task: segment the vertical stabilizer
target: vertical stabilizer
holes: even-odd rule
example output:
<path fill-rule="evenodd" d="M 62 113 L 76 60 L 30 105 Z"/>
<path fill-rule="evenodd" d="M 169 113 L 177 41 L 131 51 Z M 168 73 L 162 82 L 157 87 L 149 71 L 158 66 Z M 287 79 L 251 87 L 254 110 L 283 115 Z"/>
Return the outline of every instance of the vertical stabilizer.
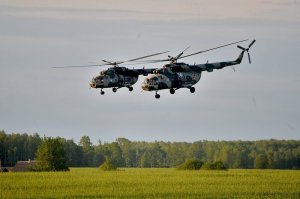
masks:
<path fill-rule="evenodd" d="M 240 63 L 241 63 L 243 58 L 244 54 L 245 51 L 243 50 L 235 61 L 235 62 Z"/>

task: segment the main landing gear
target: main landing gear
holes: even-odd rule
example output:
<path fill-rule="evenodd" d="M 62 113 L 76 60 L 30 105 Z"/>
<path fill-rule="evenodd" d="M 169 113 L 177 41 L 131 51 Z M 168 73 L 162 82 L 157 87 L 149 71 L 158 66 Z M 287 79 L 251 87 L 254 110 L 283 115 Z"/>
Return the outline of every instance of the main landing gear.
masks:
<path fill-rule="evenodd" d="M 105 93 L 102 89 L 102 87 L 100 93 L 102 95 L 104 95 Z"/>
<path fill-rule="evenodd" d="M 188 87 L 188 88 L 192 94 L 193 93 L 195 92 L 195 88 L 193 87 Z M 169 90 L 171 94 L 175 94 L 175 89 L 174 88 L 170 88 L 170 90 Z M 160 98 L 160 96 L 157 92 L 159 91 L 156 91 L 155 98 L 158 99 Z"/>
<path fill-rule="evenodd" d="M 191 93 L 194 93 L 195 92 L 195 88 L 193 87 L 188 87 Z M 171 94 L 175 94 L 175 89 L 174 88 L 170 88 L 170 90 L 169 90 Z"/>
<path fill-rule="evenodd" d="M 117 92 L 118 89 L 120 89 L 115 87 L 113 88 L 112 89 L 113 92 Z M 126 87 L 128 88 L 130 92 L 133 91 L 133 87 L 129 86 L 130 87 Z"/>
<path fill-rule="evenodd" d="M 195 88 L 193 87 L 191 87 L 189 88 L 191 93 L 194 93 L 195 92 Z"/>
<path fill-rule="evenodd" d="M 133 87 L 129 86 L 130 87 L 126 87 L 128 88 L 130 92 L 133 91 Z"/>
<path fill-rule="evenodd" d="M 175 93 L 175 89 L 174 88 L 170 88 L 170 93 L 173 94 Z"/>
<path fill-rule="evenodd" d="M 156 90 L 155 98 L 158 99 L 160 98 L 160 96 L 157 92 Z"/>
<path fill-rule="evenodd" d="M 112 90 L 114 93 L 118 91 L 117 90 L 121 87 L 113 87 Z M 131 93 L 132 90 L 133 92 L 133 87 L 129 86 L 127 87 Z M 102 87 L 100 93 L 102 95 L 104 95 L 105 93 L 102 89 Z"/>

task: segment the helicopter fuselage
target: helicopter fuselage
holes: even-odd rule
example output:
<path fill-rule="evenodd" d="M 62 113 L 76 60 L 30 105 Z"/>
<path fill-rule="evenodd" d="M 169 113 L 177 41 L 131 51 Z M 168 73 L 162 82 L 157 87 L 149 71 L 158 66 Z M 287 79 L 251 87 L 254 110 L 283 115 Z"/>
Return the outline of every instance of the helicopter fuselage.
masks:
<path fill-rule="evenodd" d="M 186 64 L 182 63 L 175 64 L 169 65 L 170 64 L 165 65 L 162 69 L 157 70 L 154 74 L 150 74 L 147 76 L 142 84 L 142 89 L 146 91 L 155 91 L 165 89 L 174 89 L 185 88 L 185 87 L 189 88 L 191 87 L 199 81 L 201 77 L 201 70 L 192 70 L 190 66 Z"/>
<path fill-rule="evenodd" d="M 90 83 L 90 87 L 93 88 L 99 88 L 101 89 L 101 93 L 103 96 L 104 92 L 102 89 L 107 88 L 112 88 L 113 92 L 116 92 L 119 88 L 126 87 L 131 91 L 133 90 L 132 84 L 133 85 L 137 82 L 139 75 L 143 75 L 146 76 L 150 73 L 151 73 L 156 69 L 129 69 L 125 67 L 113 67 L 111 68 L 106 69 L 108 70 L 101 71 L 100 75 L 97 76 L 92 79 Z"/>
<path fill-rule="evenodd" d="M 126 68 L 110 68 L 107 70 L 103 71 L 97 76 L 92 79 L 90 85 L 93 88 L 110 88 L 114 87 L 118 88 L 125 87 L 129 87 L 136 83 L 138 79 L 138 74 L 131 70 Z"/>
<path fill-rule="evenodd" d="M 198 64 L 191 65 L 184 63 L 172 63 L 164 65 L 162 69 L 157 69 L 159 70 L 154 71 L 154 74 L 149 74 L 145 79 L 141 86 L 143 90 L 148 91 L 156 91 L 155 97 L 158 98 L 161 96 L 156 92 L 165 89 L 170 89 L 170 93 L 173 94 L 175 93 L 175 90 L 182 88 L 186 88 L 190 89 L 190 93 L 194 93 L 196 89 L 192 86 L 200 80 L 202 71 L 212 72 L 216 69 L 221 69 L 227 66 L 235 65 L 241 63 L 245 51 L 242 51 L 239 55 L 237 59 L 233 61 L 218 62 L 214 63 Z"/>
<path fill-rule="evenodd" d="M 100 75 L 95 77 L 94 77 L 90 85 L 93 88 L 110 88 L 115 87 L 119 88 L 123 87 L 127 87 L 131 86 L 137 82 L 138 78 L 138 77 L 127 76 L 121 75 L 116 75 L 113 77 L 109 77 L 106 75 Z"/>

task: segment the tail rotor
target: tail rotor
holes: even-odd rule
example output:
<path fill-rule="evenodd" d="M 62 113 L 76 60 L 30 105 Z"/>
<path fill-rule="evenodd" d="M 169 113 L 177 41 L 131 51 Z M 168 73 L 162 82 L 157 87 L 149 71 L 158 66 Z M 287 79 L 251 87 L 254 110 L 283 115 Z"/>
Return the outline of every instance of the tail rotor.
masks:
<path fill-rule="evenodd" d="M 254 40 L 249 44 L 248 48 L 245 48 L 238 45 L 237 47 L 244 51 L 248 51 L 247 52 L 249 63 L 250 65 L 251 63 L 251 59 L 249 51 L 250 47 L 254 44 L 256 40 Z"/>

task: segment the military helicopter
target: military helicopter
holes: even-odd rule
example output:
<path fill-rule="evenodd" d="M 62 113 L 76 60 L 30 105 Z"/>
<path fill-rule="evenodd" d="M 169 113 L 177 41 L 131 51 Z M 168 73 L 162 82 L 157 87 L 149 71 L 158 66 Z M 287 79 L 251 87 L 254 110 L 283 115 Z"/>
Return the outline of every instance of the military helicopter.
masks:
<path fill-rule="evenodd" d="M 183 56 L 184 51 L 190 47 L 187 48 L 175 57 L 168 56 L 168 59 L 160 60 L 148 60 L 149 63 L 162 62 L 169 61 L 170 63 L 163 66 L 163 68 L 153 71 L 153 74 L 149 74 L 145 79 L 142 84 L 142 89 L 146 91 L 155 91 L 155 98 L 157 99 L 161 98 L 157 91 L 165 89 L 169 89 L 171 94 L 175 94 L 175 90 L 182 88 L 188 88 L 192 94 L 195 92 L 195 88 L 192 86 L 199 81 L 201 77 L 201 73 L 204 71 L 211 72 L 215 69 L 221 69 L 225 67 L 240 64 L 242 61 L 245 50 L 248 54 L 248 60 L 251 65 L 251 60 L 249 50 L 256 40 L 253 40 L 249 45 L 247 49 L 238 45 L 237 47 L 242 50 L 237 59 L 233 61 L 229 61 L 213 63 L 199 64 L 190 65 L 185 63 L 177 63 L 177 60 L 180 59 L 198 54 L 231 45 L 246 41 L 248 40 L 243 40 L 236 42 L 217 47 Z"/>
<path fill-rule="evenodd" d="M 170 51 L 164 51 L 166 52 L 157 53 L 136 58 L 124 61 L 112 61 L 102 60 L 103 63 L 83 66 L 72 66 L 52 67 L 55 68 L 64 68 L 81 67 L 104 66 L 113 66 L 105 70 L 101 71 L 100 74 L 92 78 L 89 85 L 92 88 L 101 89 L 100 94 L 103 95 L 106 93 L 102 90 L 105 88 L 112 88 L 112 92 L 117 92 L 117 90 L 123 87 L 127 87 L 131 92 L 133 89 L 132 85 L 133 85 L 137 82 L 138 78 L 139 75 L 143 75 L 146 76 L 156 70 L 155 68 L 151 69 L 130 69 L 126 67 L 118 66 L 121 64 L 129 62 L 132 62 L 146 58 L 162 54 L 169 52 Z"/>

